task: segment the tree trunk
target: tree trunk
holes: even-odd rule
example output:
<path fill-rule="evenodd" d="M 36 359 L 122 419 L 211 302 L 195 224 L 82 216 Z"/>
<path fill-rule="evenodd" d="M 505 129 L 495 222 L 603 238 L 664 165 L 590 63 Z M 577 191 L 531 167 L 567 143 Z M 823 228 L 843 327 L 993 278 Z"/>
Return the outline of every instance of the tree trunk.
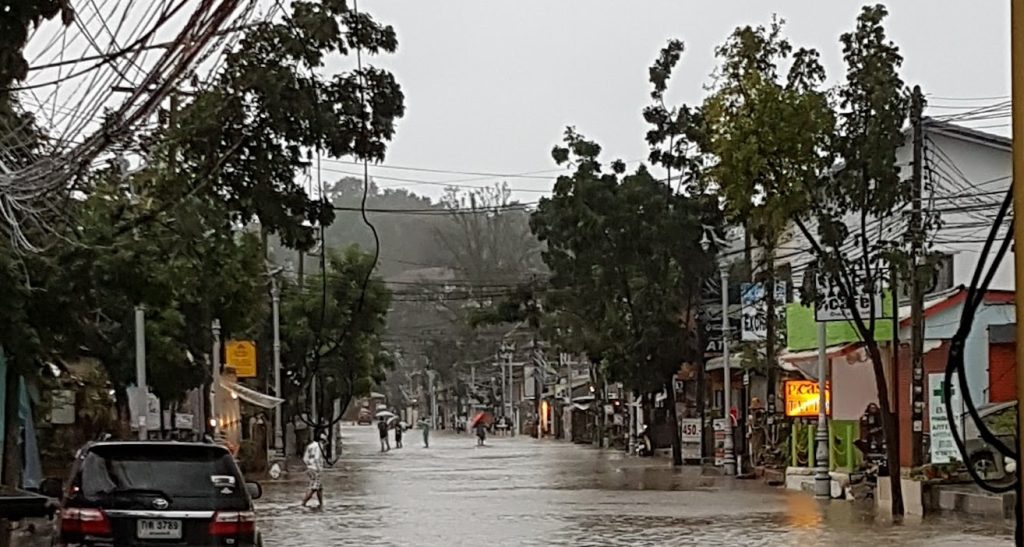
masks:
<path fill-rule="evenodd" d="M 669 400 L 669 407 L 668 411 L 669 417 L 669 422 L 672 430 L 671 435 L 672 450 L 673 466 L 682 466 L 683 462 L 681 446 L 681 440 L 679 424 L 677 413 L 676 394 L 674 388 L 674 379 L 668 386 Z"/>
<path fill-rule="evenodd" d="M 19 399 L 19 375 L 14 372 L 12 363 L 8 363 L 6 375 L 5 403 L 3 408 L 5 433 L 3 441 L 3 448 L 2 483 L 6 486 L 16 488 L 20 487 L 21 480 L 22 458 L 19 442 L 21 438 L 20 421 L 18 417 Z M 7 547 L 12 545 L 11 529 L 11 522 L 6 519 L 0 519 L 0 547 Z"/>
<path fill-rule="evenodd" d="M 867 342 L 874 372 L 886 443 L 887 464 L 889 469 L 892 497 L 892 516 L 901 517 L 904 513 L 904 508 L 900 476 L 900 466 L 898 449 L 899 445 L 899 431 L 898 424 L 891 410 L 888 385 L 885 375 L 880 351 L 877 344 L 873 339 Z"/>

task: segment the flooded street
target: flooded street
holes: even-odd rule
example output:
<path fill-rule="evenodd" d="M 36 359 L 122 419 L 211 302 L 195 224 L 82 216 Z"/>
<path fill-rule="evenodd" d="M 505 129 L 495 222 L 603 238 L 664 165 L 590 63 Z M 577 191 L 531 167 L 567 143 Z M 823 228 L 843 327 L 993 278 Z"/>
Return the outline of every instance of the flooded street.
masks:
<path fill-rule="evenodd" d="M 1010 530 L 985 522 L 959 522 L 949 517 L 893 526 L 861 514 L 845 501 L 821 505 L 810 496 L 766 487 L 760 483 L 701 476 L 695 467 L 674 471 L 662 460 L 628 458 L 621 454 L 554 441 L 538 441 L 527 438 L 488 438 L 488 446 L 477 448 L 472 437 L 440 433 L 432 436 L 430 449 L 423 449 L 419 432 L 407 434 L 405 448 L 380 455 L 375 428 L 351 426 L 345 429 L 345 451 L 340 461 L 324 475 L 326 507 L 321 511 L 299 507 L 305 486 L 304 473 L 292 471 L 288 480 L 265 483 L 266 495 L 257 505 L 267 546 L 346 545 L 389 546 L 565 545 L 622 546 L 713 545 L 809 546 L 814 545 L 1012 545 Z"/>

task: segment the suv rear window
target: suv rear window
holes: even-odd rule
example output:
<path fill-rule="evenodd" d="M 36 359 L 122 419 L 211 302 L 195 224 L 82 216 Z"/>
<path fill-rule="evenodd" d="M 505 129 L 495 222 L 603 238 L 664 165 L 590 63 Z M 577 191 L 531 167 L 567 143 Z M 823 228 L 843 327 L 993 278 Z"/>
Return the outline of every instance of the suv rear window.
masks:
<path fill-rule="evenodd" d="M 173 507 L 195 506 L 194 500 L 231 500 L 237 503 L 246 499 L 244 482 L 232 457 L 224 450 L 216 447 L 132 444 L 93 446 L 82 462 L 79 474 L 81 496 L 97 504 L 115 498 L 146 496 L 170 498 Z"/>

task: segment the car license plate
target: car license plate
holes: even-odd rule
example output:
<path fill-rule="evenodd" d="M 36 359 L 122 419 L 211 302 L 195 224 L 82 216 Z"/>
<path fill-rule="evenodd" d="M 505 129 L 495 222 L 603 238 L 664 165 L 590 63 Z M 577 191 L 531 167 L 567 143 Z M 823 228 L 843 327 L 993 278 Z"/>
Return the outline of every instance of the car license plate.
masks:
<path fill-rule="evenodd" d="M 160 519 L 141 519 L 137 521 L 137 534 L 139 538 L 148 539 L 180 539 L 182 536 L 182 523 L 180 520 Z"/>

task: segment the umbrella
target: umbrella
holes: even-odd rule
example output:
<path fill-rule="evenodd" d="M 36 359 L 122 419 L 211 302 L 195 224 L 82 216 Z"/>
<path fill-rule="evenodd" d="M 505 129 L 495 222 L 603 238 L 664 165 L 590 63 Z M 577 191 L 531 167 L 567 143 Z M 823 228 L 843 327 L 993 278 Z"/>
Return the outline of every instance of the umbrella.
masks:
<path fill-rule="evenodd" d="M 494 418 L 492 414 L 488 412 L 480 412 L 469 421 L 469 428 L 471 429 L 476 427 L 479 425 L 489 425 L 494 422 Z"/>
<path fill-rule="evenodd" d="M 378 411 L 375 415 L 375 417 L 379 419 L 383 418 L 388 419 L 392 418 L 397 417 L 397 415 L 391 412 L 386 410 L 381 410 L 383 411 Z"/>

